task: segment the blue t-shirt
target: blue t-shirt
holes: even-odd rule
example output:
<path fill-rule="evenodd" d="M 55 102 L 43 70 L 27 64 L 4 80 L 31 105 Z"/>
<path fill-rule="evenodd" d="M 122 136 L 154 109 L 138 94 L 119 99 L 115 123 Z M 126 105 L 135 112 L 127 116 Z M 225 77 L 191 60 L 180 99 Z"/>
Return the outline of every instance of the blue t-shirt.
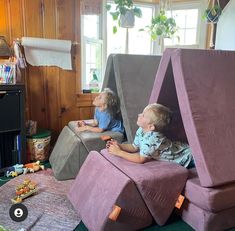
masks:
<path fill-rule="evenodd" d="M 112 131 L 124 133 L 124 129 L 123 124 L 121 120 L 114 119 L 107 110 L 103 111 L 101 111 L 97 108 L 96 107 L 94 117 L 97 121 L 98 123 L 98 127 L 104 130 L 105 131 L 110 130 L 108 131 Z"/>
<path fill-rule="evenodd" d="M 192 159 L 191 149 L 190 151 L 189 145 L 181 142 L 173 142 L 166 137 L 162 133 L 154 131 L 144 132 L 142 128 L 139 128 L 136 133 L 134 140 L 133 145 L 139 149 L 139 151 L 140 155 L 145 157 L 152 158 L 158 160 L 171 161 L 179 164 L 185 167 L 187 167 L 190 163 Z"/>

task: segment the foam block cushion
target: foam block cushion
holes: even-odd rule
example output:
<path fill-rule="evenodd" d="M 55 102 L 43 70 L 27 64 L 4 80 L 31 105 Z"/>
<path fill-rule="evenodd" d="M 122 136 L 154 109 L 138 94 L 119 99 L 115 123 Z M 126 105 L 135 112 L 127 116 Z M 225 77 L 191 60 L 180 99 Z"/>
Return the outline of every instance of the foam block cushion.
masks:
<path fill-rule="evenodd" d="M 71 179 L 75 178 L 88 153 L 81 141 L 71 129 L 66 126 L 65 126 L 61 132 L 54 147 L 49 159 L 50 164 L 51 164 L 54 175 L 58 180 L 64 180 Z"/>
<path fill-rule="evenodd" d="M 131 179 L 134 181 L 140 193 L 152 215 L 157 223 L 161 225 L 165 224 L 171 213 L 174 208 L 176 202 L 178 197 L 183 189 L 188 176 L 188 170 L 181 166 L 176 164 L 163 161 L 152 161 L 142 164 L 137 164 L 123 159 L 108 153 L 107 149 L 103 149 L 101 152 L 102 155 L 114 165 L 123 172 Z"/>
<path fill-rule="evenodd" d="M 77 132 L 76 129 L 77 125 L 77 121 L 70 121 L 68 124 L 68 126 L 80 139 L 85 146 L 88 152 L 92 150 L 100 151 L 101 149 L 105 148 L 106 144 L 107 143 L 100 138 L 103 136 L 110 136 L 114 139 L 118 140 L 118 142 L 122 143 L 124 139 L 124 135 L 123 134 L 119 132 L 107 131 L 101 133 L 93 132 Z"/>
<path fill-rule="evenodd" d="M 185 200 L 183 205 L 181 208 L 181 215 L 182 219 L 196 230 L 199 231 L 217 231 L 226 230 L 235 227 L 235 207 L 228 209 L 223 210 L 217 213 L 210 212 L 199 207 L 192 203 L 191 203 L 187 200 Z"/>
<path fill-rule="evenodd" d="M 205 187 L 210 187 L 222 185 L 226 183 L 235 182 L 235 176 L 234 165 L 235 157 L 234 153 L 235 145 L 233 134 L 235 134 L 235 128 L 234 117 L 235 109 L 234 104 L 235 90 L 234 92 L 235 80 L 234 76 L 235 68 L 235 51 L 229 51 L 201 50 L 180 49 L 166 50 L 161 61 L 149 102 L 158 102 L 170 107 L 173 111 L 176 119 L 171 122 L 176 125 L 176 129 L 170 127 L 168 133 L 172 135 L 179 133 L 181 138 L 189 143 L 194 157 L 201 185 Z"/>
<path fill-rule="evenodd" d="M 235 207 L 235 183 L 233 184 L 229 184 L 218 187 L 210 188 L 200 186 L 200 182 L 197 174 L 196 169 L 190 169 L 189 179 L 187 180 L 184 193 L 188 200 L 196 205 L 201 208 L 212 212 L 217 212 L 226 209 L 230 208 Z"/>
<path fill-rule="evenodd" d="M 234 167 L 235 157 L 234 153 L 235 147 L 234 137 L 235 131 L 235 125 L 234 120 L 235 108 L 234 104 L 235 92 L 234 90 L 235 82 L 234 74 L 235 70 L 235 52 L 231 51 L 199 50 L 186 50 L 177 50 L 174 54 L 172 60 L 174 76 L 177 94 L 179 101 L 180 109 L 189 143 L 195 158 L 198 173 L 200 180 L 202 186 L 215 186 L 235 181 L 235 174 Z"/>
<path fill-rule="evenodd" d="M 74 182 L 68 194 L 68 197 L 84 223 L 89 230 L 92 231 L 110 230 L 114 231 L 127 230 L 125 231 L 134 230 L 138 230 L 150 225 L 152 221 L 152 217 L 143 201 L 133 181 L 114 166 L 96 151 L 89 152 L 89 154 Z M 121 212 L 116 221 L 113 221 L 108 218 L 115 204 L 121 207 Z"/>

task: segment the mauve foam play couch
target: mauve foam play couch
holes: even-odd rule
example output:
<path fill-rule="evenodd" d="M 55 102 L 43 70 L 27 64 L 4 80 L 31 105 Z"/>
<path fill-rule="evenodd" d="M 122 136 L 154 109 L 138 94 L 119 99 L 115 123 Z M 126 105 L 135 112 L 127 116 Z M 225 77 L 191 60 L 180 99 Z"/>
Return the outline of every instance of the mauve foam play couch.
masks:
<path fill-rule="evenodd" d="M 158 102 L 170 107 L 174 112 L 175 116 L 174 125 L 169 130 L 168 136 L 178 136 L 177 138 L 187 140 L 191 148 L 197 169 L 190 169 L 189 179 L 187 181 L 184 192 L 186 199 L 180 211 L 183 220 L 193 227 L 196 230 L 202 231 L 206 230 L 215 231 L 223 230 L 235 227 L 235 170 L 234 166 L 235 156 L 234 152 L 235 146 L 234 140 L 235 130 L 234 116 L 235 110 L 234 98 L 235 94 L 234 88 L 235 84 L 235 52 L 229 51 L 201 50 L 166 50 L 155 80 L 154 89 L 150 98 L 150 102 Z"/>

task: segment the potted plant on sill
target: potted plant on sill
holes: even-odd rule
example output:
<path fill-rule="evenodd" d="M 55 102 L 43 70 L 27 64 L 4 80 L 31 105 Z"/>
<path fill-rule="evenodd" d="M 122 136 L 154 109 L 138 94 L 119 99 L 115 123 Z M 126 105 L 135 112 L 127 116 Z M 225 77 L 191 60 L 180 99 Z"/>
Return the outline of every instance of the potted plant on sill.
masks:
<path fill-rule="evenodd" d="M 135 20 L 135 16 L 140 17 L 142 16 L 142 13 L 140 8 L 134 6 L 132 0 L 114 0 L 114 2 L 116 5 L 115 11 L 110 12 L 111 15 L 113 20 L 117 22 L 117 23 L 118 24 L 113 26 L 113 33 L 115 34 L 117 31 L 117 25 L 121 27 L 126 28 L 130 28 L 134 27 Z M 108 12 L 109 11 L 111 10 L 111 6 L 110 4 L 106 4 L 106 8 Z"/>
<path fill-rule="evenodd" d="M 203 17 L 203 18 L 207 20 L 208 23 L 217 23 L 222 12 L 222 8 L 220 6 L 218 2 L 216 3 L 218 4 L 214 4 L 213 6 L 208 6 L 208 7 L 205 11 Z"/>
<path fill-rule="evenodd" d="M 140 29 L 140 31 L 145 31 L 149 33 L 153 41 L 158 40 L 159 44 L 161 48 L 161 52 L 163 51 L 164 45 L 164 38 L 171 38 L 175 37 L 175 35 L 179 41 L 179 36 L 177 36 L 176 35 L 176 33 L 178 30 L 175 20 L 173 17 L 167 17 L 165 12 L 164 10 L 160 10 L 159 14 L 152 18 L 151 23 L 152 24 L 148 25 L 143 29 Z"/>

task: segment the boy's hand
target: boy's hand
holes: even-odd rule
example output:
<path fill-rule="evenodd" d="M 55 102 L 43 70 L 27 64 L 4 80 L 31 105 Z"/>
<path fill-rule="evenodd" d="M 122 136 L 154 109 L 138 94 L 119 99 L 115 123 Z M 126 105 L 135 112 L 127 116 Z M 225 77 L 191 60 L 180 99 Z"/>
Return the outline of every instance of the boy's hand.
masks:
<path fill-rule="evenodd" d="M 77 126 L 80 127 L 82 127 L 86 125 L 85 121 L 81 120 L 77 122 Z"/>
<path fill-rule="evenodd" d="M 88 126 L 80 126 L 82 127 L 77 127 L 76 130 L 78 132 L 88 131 Z"/>
<path fill-rule="evenodd" d="M 106 147 L 107 148 L 111 147 L 110 146 L 110 145 L 114 145 L 119 146 L 118 142 L 117 141 L 117 140 L 112 139 L 108 141 L 107 140 Z"/>
<path fill-rule="evenodd" d="M 119 152 L 121 151 L 120 147 L 116 144 L 110 144 L 109 148 L 108 149 L 109 153 L 115 155 L 119 156 Z"/>

